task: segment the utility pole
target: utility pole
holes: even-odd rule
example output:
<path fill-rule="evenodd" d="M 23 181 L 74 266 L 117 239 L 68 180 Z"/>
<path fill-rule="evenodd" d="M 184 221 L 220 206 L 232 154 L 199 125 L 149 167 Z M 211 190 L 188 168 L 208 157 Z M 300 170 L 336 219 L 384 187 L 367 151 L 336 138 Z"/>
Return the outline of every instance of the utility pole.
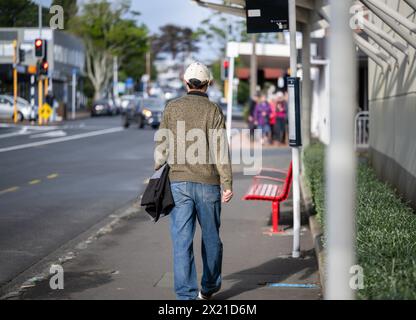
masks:
<path fill-rule="evenodd" d="M 292 258 L 300 258 L 300 147 L 293 147 L 292 151 L 293 179 L 293 247 Z M 291 77 L 296 77 L 297 73 L 297 57 L 296 34 L 296 23 L 297 25 L 296 16 L 296 0 L 289 0 L 289 18 L 290 40 L 290 61 Z"/>
<path fill-rule="evenodd" d="M 18 81 L 17 76 L 18 78 L 17 70 L 17 66 L 18 44 L 17 40 L 14 40 L 13 43 L 13 117 L 14 123 L 17 123 L 17 89 Z"/>
<path fill-rule="evenodd" d="M 148 52 L 146 52 L 146 74 L 150 75 L 149 76 L 149 80 L 151 76 L 151 55 L 150 48 Z"/>
<path fill-rule="evenodd" d="M 330 0 L 331 10 L 330 59 L 331 64 L 330 73 L 330 140 L 326 156 L 326 173 L 327 179 L 326 199 L 327 216 L 326 221 L 328 242 L 327 247 L 327 273 L 325 299 L 330 300 L 350 300 L 355 298 L 353 289 L 349 285 L 351 278 L 350 270 L 355 264 L 355 194 L 356 162 L 354 146 L 354 117 L 356 102 L 356 55 L 352 32 L 349 22 L 351 18 L 350 11 L 353 0 Z"/>

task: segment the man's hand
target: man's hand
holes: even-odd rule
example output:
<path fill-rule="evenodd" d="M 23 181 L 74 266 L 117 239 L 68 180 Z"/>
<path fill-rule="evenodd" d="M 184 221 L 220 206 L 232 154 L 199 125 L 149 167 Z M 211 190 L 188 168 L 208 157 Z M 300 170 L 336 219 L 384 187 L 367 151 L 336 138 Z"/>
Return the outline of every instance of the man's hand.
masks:
<path fill-rule="evenodd" d="M 233 196 L 233 192 L 230 190 L 225 190 L 223 191 L 222 202 L 224 203 L 229 203 Z"/>

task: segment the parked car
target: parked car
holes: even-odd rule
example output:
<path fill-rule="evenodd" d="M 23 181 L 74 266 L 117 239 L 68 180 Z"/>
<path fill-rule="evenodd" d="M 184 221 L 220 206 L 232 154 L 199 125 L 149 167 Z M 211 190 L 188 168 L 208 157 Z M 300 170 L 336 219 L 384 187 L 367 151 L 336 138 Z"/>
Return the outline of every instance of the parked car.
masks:
<path fill-rule="evenodd" d="M 36 105 L 33 113 L 32 108 L 29 102 L 21 97 L 17 97 L 17 113 L 18 121 L 29 120 L 36 120 L 37 114 L 37 108 Z M 0 118 L 7 119 L 12 119 L 14 114 L 14 97 L 9 95 L 0 95 Z"/>
<path fill-rule="evenodd" d="M 165 106 L 165 100 L 158 98 L 144 98 L 137 101 L 133 100 L 128 106 L 123 116 L 123 127 L 128 128 L 132 122 L 136 122 L 139 128 L 143 128 L 146 126 L 150 126 L 155 129 L 159 127 L 162 118 L 162 114 Z"/>
<path fill-rule="evenodd" d="M 104 98 L 105 99 L 101 99 L 94 101 L 92 107 L 91 112 L 91 116 L 106 115 L 115 115 L 117 112 L 114 102 L 112 100 Z"/>

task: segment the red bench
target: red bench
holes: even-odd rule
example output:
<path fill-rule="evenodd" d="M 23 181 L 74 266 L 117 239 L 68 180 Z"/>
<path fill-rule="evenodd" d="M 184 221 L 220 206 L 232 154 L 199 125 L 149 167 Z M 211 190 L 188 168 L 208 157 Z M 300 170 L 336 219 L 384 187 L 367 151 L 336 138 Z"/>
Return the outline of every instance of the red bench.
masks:
<path fill-rule="evenodd" d="M 275 169 L 263 168 L 261 173 L 253 178 L 253 183 L 246 195 L 245 195 L 242 200 L 263 201 L 268 201 L 272 202 L 272 217 L 273 233 L 279 233 L 279 225 L 280 203 L 288 199 L 292 182 L 292 163 L 290 163 L 289 169 L 286 171 Z M 263 173 L 272 173 L 281 177 L 267 176 Z"/>

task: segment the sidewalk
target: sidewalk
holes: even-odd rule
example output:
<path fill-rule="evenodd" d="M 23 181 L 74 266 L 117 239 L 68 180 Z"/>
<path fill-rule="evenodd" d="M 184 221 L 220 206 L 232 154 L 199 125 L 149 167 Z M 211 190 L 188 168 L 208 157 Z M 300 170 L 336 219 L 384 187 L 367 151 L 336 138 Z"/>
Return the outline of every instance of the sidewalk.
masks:
<path fill-rule="evenodd" d="M 131 219 L 121 222 L 114 230 L 88 245 L 87 249 L 79 249 L 76 258 L 63 264 L 65 286 L 63 290 L 51 290 L 47 279 L 24 291 L 20 298 L 26 299 L 176 299 L 172 289 L 172 272 L 171 245 L 168 226 L 169 218 L 164 218 L 156 224 L 150 222 L 145 212 L 141 211 Z M 266 283 L 305 284 L 319 284 L 317 265 L 310 233 L 306 226 L 302 227 L 301 244 L 303 255 L 302 259 L 294 259 L 290 257 L 292 250 L 292 237 L 289 229 L 287 235 L 274 236 L 270 234 L 271 222 L 271 203 L 241 201 L 242 197 L 249 187 L 252 178 L 243 175 L 239 168 L 235 168 L 234 175 L 235 197 L 230 205 L 223 205 L 221 234 L 224 246 L 223 269 L 223 289 L 214 297 L 219 300 L 231 299 L 275 300 L 280 299 L 320 299 L 320 289 L 290 288 L 267 287 Z M 264 149 L 264 166 L 286 168 L 290 160 L 290 149 Z M 282 208 L 281 222 L 289 228 L 292 222 L 290 200 Z M 198 228 L 194 244 L 197 269 L 201 272 L 200 243 L 200 232 Z"/>

